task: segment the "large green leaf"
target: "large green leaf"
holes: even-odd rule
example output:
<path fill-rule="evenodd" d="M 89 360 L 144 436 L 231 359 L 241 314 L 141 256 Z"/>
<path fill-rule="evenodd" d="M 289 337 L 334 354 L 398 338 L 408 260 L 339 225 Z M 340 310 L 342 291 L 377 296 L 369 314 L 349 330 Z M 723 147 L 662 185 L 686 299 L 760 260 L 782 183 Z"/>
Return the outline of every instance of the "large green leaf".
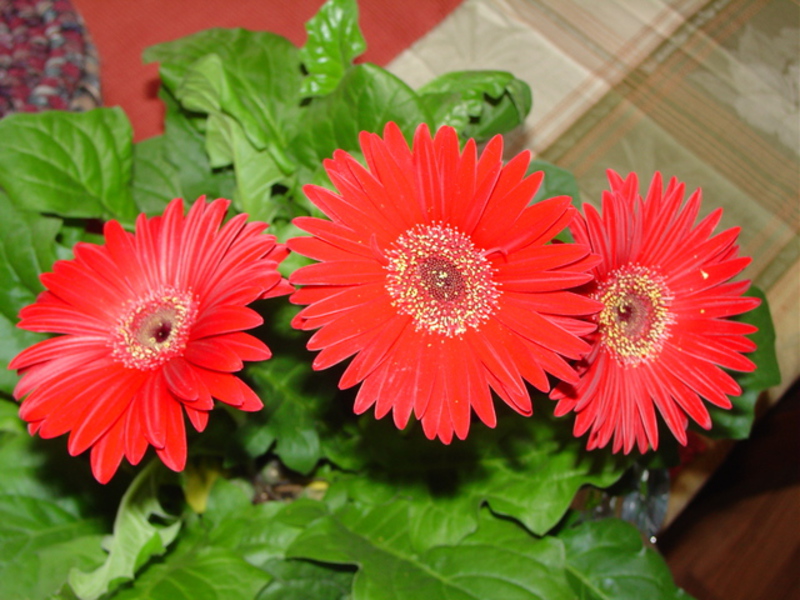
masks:
<path fill-rule="evenodd" d="M 197 128 L 198 120 L 182 109 L 171 93 L 163 88 L 160 95 L 166 106 L 165 131 L 163 138 L 163 159 L 169 164 L 164 167 L 166 174 L 174 178 L 171 182 L 181 190 L 178 195 L 190 202 L 203 195 L 212 198 L 232 198 L 236 184 L 234 173 L 231 169 L 213 169 L 206 152 L 206 138 Z M 165 194 L 162 190 L 160 197 L 165 200 L 171 193 Z M 169 168 L 170 163 L 176 172 Z M 201 125 L 205 120 L 199 120 Z"/>
<path fill-rule="evenodd" d="M 102 553 L 100 549 L 101 529 L 99 521 L 80 518 L 49 501 L 38 498 L 15 495 L 0 494 L 0 597 L 26 599 L 47 598 L 61 588 L 71 568 L 90 568 L 102 561 Z"/>
<path fill-rule="evenodd" d="M 49 111 L 33 114 L 22 113 L 11 115 L 0 121 L 0 186 L 8 193 L 15 205 L 22 209 L 50 213 L 65 217 L 116 218 L 125 223 L 131 223 L 137 214 L 129 186 L 131 177 L 132 131 L 127 118 L 119 108 L 100 108 L 83 113 Z"/>
<path fill-rule="evenodd" d="M 231 117 L 220 113 L 214 113 L 208 118 L 207 141 L 207 149 L 212 160 L 221 156 L 221 146 L 229 154 L 236 177 L 236 189 L 235 200 L 237 208 L 242 212 L 247 212 L 251 219 L 271 223 L 284 207 L 279 204 L 271 201 L 272 186 L 283 179 L 284 175 L 270 150 L 259 150 L 253 146 L 246 136 L 242 125 Z M 218 140 L 214 145 L 209 145 L 210 140 Z M 288 218 L 295 215 L 287 215 Z"/>
<path fill-rule="evenodd" d="M 497 134 L 508 132 L 521 124 L 529 113 L 532 106 L 531 92 L 528 85 L 507 72 L 501 71 L 462 71 L 447 73 L 436 78 L 421 87 L 418 92 L 423 102 L 432 112 L 436 126 L 449 125 L 457 129 L 462 136 L 485 140 Z"/>
<path fill-rule="evenodd" d="M 136 573 L 152 556 L 163 554 L 167 547 L 176 538 L 182 522 L 166 512 L 159 502 L 158 495 L 164 473 L 160 463 L 154 461 L 139 473 L 122 499 L 114 525 L 112 538 L 104 545 L 109 554 L 101 566 L 90 572 L 75 570 L 70 572 L 69 583 L 81 600 L 93 600 L 114 589 L 120 584 L 133 578 Z"/>
<path fill-rule="evenodd" d="M 301 92 L 303 96 L 315 96 L 324 95 L 336 88 L 346 69 L 366 48 L 366 43 L 358 26 L 358 7 L 355 0 L 328 0 L 314 17 L 306 23 L 307 39 L 306 43 L 300 51 L 300 56 L 307 75 L 303 82 Z"/>
<path fill-rule="evenodd" d="M 657 552 L 644 547 L 638 530 L 630 524 L 614 519 L 606 519 L 601 521 L 587 522 L 575 528 L 566 530 L 558 536 L 565 543 L 568 576 L 577 596 L 583 600 L 686 600 L 691 598 L 683 591 L 675 586 L 669 569 Z"/>
<path fill-rule="evenodd" d="M 134 145 L 133 156 L 132 194 L 138 210 L 152 216 L 160 214 L 165 208 L 169 201 L 182 196 L 178 167 L 168 159 L 169 140 L 163 134 L 148 139 Z"/>
<path fill-rule="evenodd" d="M 731 397 L 732 409 L 726 410 L 713 406 L 708 406 L 713 425 L 711 431 L 702 433 L 712 438 L 725 439 L 744 439 L 749 436 L 755 417 L 756 402 L 763 391 L 780 383 L 781 379 L 775 348 L 775 331 L 766 297 L 760 289 L 751 287 L 746 295 L 761 299 L 761 305 L 755 309 L 738 317 L 737 320 L 757 326 L 759 331 L 749 336 L 756 344 L 758 349 L 746 356 L 756 364 L 756 370 L 750 373 L 738 373 L 734 375 L 742 389 L 742 394 L 737 397 Z"/>
<path fill-rule="evenodd" d="M 328 563 L 356 565 L 360 568 L 353 585 L 353 600 L 416 600 L 420 598 L 446 598 L 450 600 L 517 600 L 540 599 L 558 600 L 572 598 L 571 590 L 560 567 L 563 563 L 563 550 L 556 540 L 538 540 L 512 524 L 486 516 L 475 534 L 458 546 L 439 546 L 420 553 L 414 551 L 406 529 L 411 517 L 408 503 L 402 499 L 388 504 L 370 507 L 346 506 L 334 513 L 311 524 L 289 548 L 289 555 Z"/>
<path fill-rule="evenodd" d="M 251 600 L 271 578 L 267 573 L 249 564 L 234 552 L 216 547 L 207 547 L 187 552 L 162 564 L 151 566 L 136 580 L 132 587 L 125 589 L 113 597 L 118 600 Z"/>
<path fill-rule="evenodd" d="M 0 390 L 10 394 L 17 380 L 16 374 L 7 370 L 8 364 L 13 357 L 28 346 L 43 339 L 43 335 L 22 330 L 15 327 L 20 308 L 35 301 L 36 295 L 44 289 L 39 281 L 39 274 L 50 269 L 55 259 L 55 239 L 61 226 L 61 221 L 17 208 L 6 195 L 0 191 L 0 275 L 0 280 L 4 283 L 0 287 Z"/>
<path fill-rule="evenodd" d="M 350 598 L 353 576 L 353 570 L 346 568 L 334 568 L 330 566 L 301 560 L 279 560 L 275 559 L 266 563 L 261 567 L 274 578 L 258 596 L 256 600 L 346 600 Z"/>
<path fill-rule="evenodd" d="M 146 62 L 159 61 L 162 80 L 187 109 L 206 113 L 218 110 L 235 118 L 243 127 L 250 141 L 260 150 L 270 145 L 276 150 L 282 149 L 298 123 L 301 79 L 299 50 L 283 37 L 267 32 L 254 32 L 241 29 L 215 29 L 207 30 L 173 41 L 160 44 L 147 49 L 144 55 Z"/>
<path fill-rule="evenodd" d="M 386 70 L 371 64 L 362 64 L 350 67 L 333 92 L 321 98 L 314 99 L 307 109 L 298 138 L 292 141 L 291 151 L 296 154 L 300 161 L 313 172 L 321 167 L 322 160 L 331 157 L 336 148 L 351 151 L 359 150 L 358 136 L 361 131 L 366 131 L 382 133 L 385 124 L 390 121 L 396 122 L 410 140 L 417 125 L 431 122 L 428 111 L 414 91 L 406 84 Z"/>
<path fill-rule="evenodd" d="M 54 504 L 74 515 L 87 516 L 93 513 L 97 516 L 107 508 L 98 504 L 108 501 L 114 502 L 117 498 L 115 488 L 107 490 L 106 495 L 97 495 L 98 485 L 91 475 L 88 463 L 71 457 L 67 454 L 64 439 L 44 440 L 28 435 L 23 423 L 16 414 L 18 410 L 18 404 L 0 399 L 0 404 L 5 423 L 3 429 L 6 433 L 0 435 L 0 494 L 40 499 Z"/>
<path fill-rule="evenodd" d="M 356 501 L 372 503 L 386 501 L 391 494 L 411 499 L 415 524 L 419 518 L 421 536 L 414 537 L 415 543 L 421 543 L 427 530 L 432 543 L 453 542 L 476 525 L 478 507 L 485 502 L 497 513 L 516 519 L 537 535 L 546 533 L 563 517 L 578 489 L 584 485 L 607 487 L 620 478 L 630 460 L 604 451 L 585 452 L 582 441 L 574 438 L 568 422 L 548 417 L 544 407 L 529 420 L 511 416 L 501 420 L 496 430 L 476 426 L 466 441 L 447 446 L 423 439 L 418 430 L 403 434 L 391 430 L 391 424 L 375 423 L 367 426 L 360 444 L 352 450 L 371 456 L 373 466 L 357 484 L 342 480 L 350 497 Z"/>

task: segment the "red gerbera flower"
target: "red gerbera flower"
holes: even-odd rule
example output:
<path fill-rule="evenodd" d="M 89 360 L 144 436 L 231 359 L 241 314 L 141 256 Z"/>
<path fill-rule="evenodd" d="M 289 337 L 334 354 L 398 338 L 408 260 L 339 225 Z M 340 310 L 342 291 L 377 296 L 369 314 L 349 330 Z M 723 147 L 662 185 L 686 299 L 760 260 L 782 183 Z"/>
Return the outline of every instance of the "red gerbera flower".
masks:
<path fill-rule="evenodd" d="M 574 435 L 581 436 L 589 429 L 588 449 L 605 447 L 613 437 L 613 451 L 630 452 L 635 443 L 641 452 L 658 445 L 656 406 L 680 444 L 686 444 L 687 415 L 707 430 L 712 423 L 701 397 L 718 407 L 731 408 L 730 396 L 742 393 L 738 383 L 720 367 L 751 372 L 756 366 L 740 353 L 755 350 L 755 344 L 744 336 L 756 331 L 756 327 L 726 319 L 757 307 L 759 300 L 742 296 L 750 281 L 729 282 L 750 263 L 750 258 L 738 256 L 737 227 L 711 237 L 723 213 L 719 208 L 694 227 L 701 203 L 701 190 L 694 192 L 683 207 L 685 185 L 672 178 L 663 194 L 661 174 L 654 175 L 646 199 L 640 197 L 635 173 L 624 180 L 609 170 L 610 191 L 602 195 L 602 218 L 592 206 L 584 206 L 585 218 L 578 217 L 570 227 L 577 243 L 587 244 L 604 259 L 594 269 L 595 279 L 587 292 L 604 306 L 594 318 L 599 328 L 590 337 L 592 351 L 579 363 L 580 383 L 558 386 L 550 396 L 559 400 L 555 413 L 559 416 L 576 411 Z"/>
<path fill-rule="evenodd" d="M 339 194 L 317 186 L 306 186 L 307 197 L 331 219 L 297 218 L 296 225 L 314 236 L 289 239 L 289 248 L 322 262 L 298 269 L 289 280 L 303 286 L 289 300 L 306 306 L 292 323 L 303 330 L 319 329 L 307 343 L 310 350 L 322 350 L 313 363 L 315 369 L 327 368 L 355 354 L 339 383 L 342 390 L 362 382 L 354 406 L 358 415 L 374 405 L 378 419 L 392 410 L 395 424 L 403 429 L 412 412 L 421 420 L 425 434 L 449 444 L 454 433 L 462 440 L 468 433 L 471 407 L 489 427 L 496 423 L 490 388 L 520 414 L 531 415 L 531 402 L 524 379 L 543 391 L 549 389 L 546 372 L 575 382 L 575 372 L 562 357 L 579 358 L 589 347 L 578 337 L 594 327 L 577 318 L 598 310 L 597 302 L 566 290 L 590 281 L 589 269 L 597 262 L 584 245 L 547 243 L 570 222 L 575 211 L 568 197 L 558 197 L 529 206 L 544 174 L 525 175 L 531 155 L 526 151 L 502 166 L 502 138 L 494 137 L 478 159 L 475 140 L 468 141 L 462 154 L 455 129 L 443 126 L 433 139 L 426 125 L 418 127 L 411 150 L 397 126 L 389 122 L 382 137 L 364 132 L 359 138 L 367 169 L 345 152 L 337 151 L 324 165 Z"/>
<path fill-rule="evenodd" d="M 127 233 L 115 220 L 105 224 L 106 245 L 80 243 L 74 248 L 75 259 L 56 261 L 52 271 L 40 277 L 47 290 L 21 312 L 21 329 L 65 334 L 40 342 L 19 354 L 9 365 L 23 374 L 13 394 L 23 401 L 19 415 L 29 423 L 29 431 L 48 439 L 69 432 L 68 450 L 73 456 L 91 448 L 91 464 L 96 480 L 105 483 L 113 476 L 123 457 L 137 465 L 150 443 L 167 466 L 176 471 L 184 467 L 187 453 L 183 411 L 198 431 L 205 429 L 214 398 L 248 412 L 262 408 L 261 402 L 251 389 L 232 373 L 241 369 L 243 360 L 264 360 L 271 356 L 266 344 L 241 331 L 262 324 L 262 318 L 246 305 L 254 300 L 289 293 L 291 288 L 275 269 L 288 252 L 270 235 L 262 234 L 264 223 L 246 223 L 246 215 L 236 216 L 219 228 L 230 202 L 220 199 L 208 204 L 201 197 L 184 218 L 182 200 L 171 201 L 161 218 L 138 217 L 135 234 Z"/>

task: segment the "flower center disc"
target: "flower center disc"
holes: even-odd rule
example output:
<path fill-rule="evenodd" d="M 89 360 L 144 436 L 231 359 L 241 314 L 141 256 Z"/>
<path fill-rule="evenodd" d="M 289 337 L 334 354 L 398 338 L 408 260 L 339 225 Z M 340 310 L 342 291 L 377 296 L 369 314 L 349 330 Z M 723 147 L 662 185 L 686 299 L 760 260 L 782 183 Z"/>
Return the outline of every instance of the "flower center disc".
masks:
<path fill-rule="evenodd" d="M 672 298 L 663 278 L 644 267 L 636 265 L 627 265 L 611 273 L 600 286 L 595 296 L 604 306 L 598 317 L 598 328 L 602 342 L 620 364 L 634 366 L 652 359 L 658 355 L 665 340 L 670 337 L 669 326 L 674 320 L 669 311 Z"/>
<path fill-rule="evenodd" d="M 183 353 L 189 338 L 189 333 L 198 312 L 191 292 L 179 291 L 171 287 L 167 287 L 142 299 L 129 303 L 115 326 L 112 337 L 112 356 L 127 367 L 145 370 L 155 369 L 170 359 Z"/>
<path fill-rule="evenodd" d="M 466 235 L 454 228 L 443 224 L 417 225 L 399 237 L 387 253 L 389 260 L 386 287 L 398 311 L 413 318 L 417 329 L 450 337 L 461 335 L 469 328 L 478 328 L 495 310 L 500 293 L 492 277 L 492 269 L 489 262 Z"/>

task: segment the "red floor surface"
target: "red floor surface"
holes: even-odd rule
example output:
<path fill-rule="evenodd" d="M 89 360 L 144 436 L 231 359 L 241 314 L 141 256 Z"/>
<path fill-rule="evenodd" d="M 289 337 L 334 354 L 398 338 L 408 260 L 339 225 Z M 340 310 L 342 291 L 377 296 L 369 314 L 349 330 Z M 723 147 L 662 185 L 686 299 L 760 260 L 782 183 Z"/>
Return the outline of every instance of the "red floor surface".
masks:
<path fill-rule="evenodd" d="M 211 27 L 242 27 L 253 30 L 267 30 L 284 36 L 301 46 L 306 38 L 304 24 L 323 5 L 323 0 L 138 0 L 72 0 L 73 4 L 82 15 L 99 51 L 103 100 L 106 106 L 121 106 L 130 118 L 137 141 L 162 132 L 163 110 L 157 98 L 158 82 L 158 68 L 156 64 L 144 65 L 141 58 L 143 50 L 150 45 L 175 39 Z M 384 65 L 432 28 L 460 4 L 461 0 L 408 0 L 404 2 L 389 0 L 360 0 L 360 24 L 368 45 L 363 60 Z"/>

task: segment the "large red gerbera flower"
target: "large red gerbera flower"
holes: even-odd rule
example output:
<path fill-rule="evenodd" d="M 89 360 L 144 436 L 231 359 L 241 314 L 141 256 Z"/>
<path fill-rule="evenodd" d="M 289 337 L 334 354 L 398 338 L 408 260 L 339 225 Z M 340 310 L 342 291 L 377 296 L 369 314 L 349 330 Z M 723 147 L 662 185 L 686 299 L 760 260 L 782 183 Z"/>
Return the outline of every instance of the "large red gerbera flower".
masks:
<path fill-rule="evenodd" d="M 19 354 L 9 365 L 23 374 L 13 394 L 23 401 L 19 415 L 29 423 L 29 431 L 48 439 L 71 431 L 67 446 L 72 456 L 91 448 L 93 475 L 104 484 L 114 475 L 124 455 L 133 465 L 139 462 L 150 443 L 167 466 L 180 471 L 185 465 L 187 451 L 183 412 L 199 432 L 205 428 L 214 398 L 246 411 L 260 410 L 262 403 L 252 390 L 232 373 L 241 369 L 244 361 L 269 359 L 271 351 L 259 340 L 241 331 L 262 324 L 262 318 L 246 305 L 254 300 L 289 293 L 292 289 L 275 268 L 288 252 L 270 235 L 263 235 L 264 223 L 246 223 L 246 215 L 236 216 L 219 228 L 230 202 L 220 199 L 208 204 L 201 197 L 184 218 L 182 200 L 171 201 L 161 218 L 138 217 L 135 234 L 127 233 L 115 220 L 105 224 L 105 246 L 81 243 L 74 248 L 75 259 L 56 261 L 52 271 L 40 277 L 46 289 L 35 302 L 21 310 L 21 329 L 65 334 L 40 342 Z"/>
<path fill-rule="evenodd" d="M 755 350 L 755 344 L 744 336 L 757 330 L 753 326 L 726 319 L 757 307 L 759 300 L 742 296 L 750 281 L 729 282 L 750 263 L 750 258 L 738 256 L 737 227 L 710 237 L 723 213 L 719 208 L 694 227 L 701 203 L 701 192 L 697 189 L 682 208 L 685 186 L 673 178 L 662 195 L 662 176 L 656 172 L 645 200 L 640 197 L 635 173 L 622 180 L 616 173 L 608 171 L 611 190 L 602 195 L 602 218 L 592 206 L 584 206 L 585 218 L 578 217 L 571 227 L 576 242 L 588 245 L 604 259 L 594 269 L 595 278 L 587 292 L 604 306 L 594 318 L 599 328 L 590 337 L 592 351 L 579 364 L 580 381 L 575 385 L 560 384 L 550 396 L 559 400 L 555 414 L 577 413 L 573 432 L 580 437 L 589 429 L 588 448 L 605 447 L 613 437 L 613 451 L 630 452 L 635 443 L 641 452 L 658 445 L 656 407 L 679 442 L 686 445 L 687 415 L 707 430 L 712 422 L 701 397 L 718 407 L 731 408 L 728 396 L 741 394 L 740 386 L 719 366 L 740 371 L 753 371 L 755 365 L 740 353 Z"/>
<path fill-rule="evenodd" d="M 289 280 L 302 286 L 290 300 L 306 306 L 292 323 L 303 330 L 320 329 L 309 339 L 308 348 L 321 351 L 313 363 L 316 370 L 328 367 L 356 354 L 339 381 L 342 390 L 362 382 L 354 406 L 359 415 L 373 405 L 378 419 L 392 411 L 396 426 L 405 427 L 412 412 L 421 420 L 425 434 L 449 444 L 454 433 L 463 440 L 469 429 L 471 407 L 489 427 L 496 423 L 490 388 L 520 414 L 531 415 L 531 402 L 524 379 L 543 391 L 549 389 L 546 372 L 574 382 L 576 374 L 561 356 L 576 359 L 589 349 L 578 336 L 594 328 L 578 318 L 598 310 L 597 302 L 565 290 L 590 281 L 589 269 L 597 262 L 584 245 L 547 243 L 570 222 L 575 212 L 568 197 L 558 197 L 528 206 L 543 178 L 542 172 L 525 177 L 531 155 L 526 151 L 502 166 L 502 138 L 491 139 L 479 159 L 474 140 L 468 141 L 462 154 L 455 129 L 443 126 L 433 139 L 426 125 L 418 127 L 411 150 L 397 126 L 389 122 L 382 137 L 362 132 L 360 142 L 367 169 L 345 152 L 337 151 L 324 165 L 339 194 L 317 186 L 306 186 L 306 194 L 331 219 L 297 218 L 295 224 L 314 236 L 289 239 L 289 248 L 321 262 L 298 269 Z"/>

